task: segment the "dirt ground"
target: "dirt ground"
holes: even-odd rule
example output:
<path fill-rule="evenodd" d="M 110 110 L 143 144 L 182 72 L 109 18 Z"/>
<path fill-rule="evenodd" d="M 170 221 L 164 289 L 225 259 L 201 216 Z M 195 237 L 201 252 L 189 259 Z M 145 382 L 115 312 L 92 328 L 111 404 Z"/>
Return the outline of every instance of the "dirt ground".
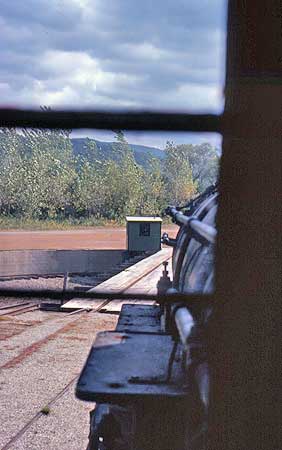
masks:
<path fill-rule="evenodd" d="M 126 249 L 126 227 L 117 228 L 101 227 L 96 228 L 61 231 L 6 231 L 0 232 L 0 250 L 26 250 L 41 249 L 43 250 L 52 249 Z M 161 232 L 168 232 L 171 237 L 175 237 L 178 229 L 177 225 L 164 225 Z"/>

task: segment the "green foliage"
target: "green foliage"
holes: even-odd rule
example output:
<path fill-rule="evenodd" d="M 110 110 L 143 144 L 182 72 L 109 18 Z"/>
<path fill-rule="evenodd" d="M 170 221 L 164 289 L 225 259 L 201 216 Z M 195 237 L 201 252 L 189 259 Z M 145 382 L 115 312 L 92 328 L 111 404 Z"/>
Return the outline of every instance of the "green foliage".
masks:
<path fill-rule="evenodd" d="M 115 219 L 128 215 L 134 214 L 139 210 L 142 199 L 144 170 L 137 164 L 134 158 L 133 153 L 122 132 L 120 130 L 116 135 L 117 142 L 114 147 L 115 151 L 117 154 L 117 162 L 113 161 L 109 161 L 106 165 L 106 169 L 104 175 L 106 181 L 108 179 L 106 197 L 106 209 L 109 215 L 108 218 Z"/>
<path fill-rule="evenodd" d="M 41 413 L 45 415 L 49 415 L 51 411 L 50 407 L 47 405 L 43 407 L 40 411 Z"/>
<path fill-rule="evenodd" d="M 71 143 L 67 133 L 56 131 L 28 130 L 24 132 L 25 138 L 25 142 L 30 152 L 30 156 L 26 162 L 27 163 L 26 172 L 27 176 L 24 183 L 25 203 L 23 200 L 25 214 L 30 216 L 43 217 L 54 217 L 65 213 L 69 210 L 71 201 L 71 187 L 76 177 Z"/>
<path fill-rule="evenodd" d="M 138 214 L 143 215 L 154 215 L 159 213 L 164 210 L 167 205 L 165 180 L 163 176 L 161 162 L 157 159 L 152 156 L 150 156 L 148 167 L 147 171 L 143 171 L 143 178 L 142 183 L 143 189 L 143 193 Z"/>
<path fill-rule="evenodd" d="M 41 218 L 54 217 L 65 213 L 70 208 L 71 200 L 71 187 L 76 177 L 72 148 L 68 134 L 61 131 L 37 130 L 25 130 L 18 134 L 15 130 L 6 129 L 0 132 L 1 152 L 2 164 L 0 170 L 0 212 L 6 214 L 14 213 L 14 215 Z"/>
<path fill-rule="evenodd" d="M 6 215 L 13 214 L 22 209 L 21 208 L 22 188 L 25 177 L 24 160 L 24 156 L 22 150 L 20 138 L 15 130 L 3 129 L 0 133 L 0 156 L 1 160 L 0 173 L 0 209 L 1 213 Z"/>
<path fill-rule="evenodd" d="M 13 129 L 0 129 L 0 226 L 4 225 L 6 218 L 16 218 L 19 222 L 24 220 L 28 223 L 36 223 L 43 220 L 52 225 L 54 220 L 63 224 L 67 218 L 70 224 L 91 223 L 107 221 L 119 221 L 127 215 L 159 215 L 168 203 L 179 204 L 187 201 L 216 179 L 217 174 L 218 156 L 215 149 L 208 144 L 196 146 L 186 144 L 178 145 L 168 142 L 164 152 L 164 160 L 146 155 L 146 167 L 137 164 L 134 154 L 122 131 L 116 131 L 116 142 L 112 144 L 112 157 L 106 157 L 93 139 L 86 139 L 83 155 L 75 156 L 68 131 L 35 130 L 31 129 L 17 131 Z"/>
<path fill-rule="evenodd" d="M 191 167 L 182 146 L 176 146 L 168 141 L 165 150 L 165 177 L 166 197 L 170 204 L 178 205 L 190 200 L 197 192 L 197 186 L 193 179 Z"/>
<path fill-rule="evenodd" d="M 208 143 L 204 143 L 199 145 L 183 144 L 176 146 L 177 150 L 187 162 L 191 167 L 194 183 L 197 183 L 198 191 L 202 192 L 210 185 L 215 183 L 218 177 L 219 157 L 217 150 Z"/>

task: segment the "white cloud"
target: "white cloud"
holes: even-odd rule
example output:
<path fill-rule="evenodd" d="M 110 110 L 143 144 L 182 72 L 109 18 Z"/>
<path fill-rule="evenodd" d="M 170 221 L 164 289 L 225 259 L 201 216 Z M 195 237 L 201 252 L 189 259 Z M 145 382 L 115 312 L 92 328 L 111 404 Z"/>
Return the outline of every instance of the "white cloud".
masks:
<path fill-rule="evenodd" d="M 59 107 L 67 106 L 74 107 L 168 109 L 197 111 L 201 110 L 220 111 L 223 101 L 221 93 L 223 81 L 224 26 L 219 17 L 225 0 L 183 1 L 167 0 L 163 2 L 144 0 L 140 3 L 129 0 L 61 0 L 20 0 L 2 0 L 0 16 L 1 35 L 0 50 L 1 65 L 0 72 L 1 103 L 37 107 L 42 104 Z"/>
<path fill-rule="evenodd" d="M 223 107 L 223 94 L 221 91 L 220 87 L 214 84 L 212 85 L 207 85 L 186 83 L 180 85 L 176 90 L 174 101 L 175 106 L 178 104 L 182 110 L 187 109 L 191 111 L 204 111 L 216 112 Z"/>
<path fill-rule="evenodd" d="M 149 42 L 143 42 L 135 44 L 131 43 L 121 44 L 121 52 L 126 52 L 130 58 L 146 60 L 152 60 L 157 61 L 169 57 L 169 52 L 163 49 L 157 47 Z"/>
<path fill-rule="evenodd" d="M 88 106 L 92 104 L 101 107 L 119 106 L 127 107 L 134 106 L 137 104 L 132 100 L 124 98 L 117 99 L 110 97 L 120 89 L 129 89 L 135 86 L 141 79 L 141 77 L 124 73 L 116 73 L 103 70 L 99 61 L 86 53 L 80 52 L 70 52 L 49 50 L 45 53 L 40 63 L 40 67 L 45 76 L 43 80 L 35 82 L 33 86 L 34 90 L 34 98 L 42 99 L 45 103 L 49 102 L 51 106 L 67 105 Z"/>

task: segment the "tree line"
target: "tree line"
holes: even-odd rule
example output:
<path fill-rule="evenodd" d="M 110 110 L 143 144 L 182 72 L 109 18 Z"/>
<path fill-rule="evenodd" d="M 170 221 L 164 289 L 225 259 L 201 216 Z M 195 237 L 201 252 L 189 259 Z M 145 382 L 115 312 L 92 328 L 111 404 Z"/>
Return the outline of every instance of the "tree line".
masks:
<path fill-rule="evenodd" d="M 120 220 L 126 215 L 159 215 L 168 204 L 182 204 L 203 190 L 210 184 L 216 181 L 219 157 L 216 149 L 209 144 L 194 145 L 188 144 L 176 145 L 169 141 L 165 147 L 163 160 L 151 156 L 145 168 L 137 164 L 133 152 L 122 131 L 116 131 L 115 141 L 112 145 L 115 158 L 105 158 L 95 142 L 90 139 L 86 140 L 86 150 L 83 155 L 74 155 L 69 131 L 28 129 L 19 131 L 14 129 L 0 129 L 0 215 L 22 218 L 46 219 L 87 218 L 91 217 L 108 220 Z"/>

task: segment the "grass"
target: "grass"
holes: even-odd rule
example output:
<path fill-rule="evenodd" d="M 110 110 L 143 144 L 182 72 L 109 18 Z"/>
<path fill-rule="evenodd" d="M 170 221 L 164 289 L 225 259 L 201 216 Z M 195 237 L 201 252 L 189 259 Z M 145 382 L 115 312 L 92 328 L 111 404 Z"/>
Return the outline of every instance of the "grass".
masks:
<path fill-rule="evenodd" d="M 116 221 L 110 220 L 91 218 L 77 219 L 73 218 L 60 220 L 51 219 L 43 220 L 27 218 L 19 218 L 8 216 L 0 216 L 0 230 L 4 231 L 9 230 L 30 230 L 34 231 L 57 230 L 64 230 L 95 227 L 112 227 L 125 226 L 125 220 Z"/>
<path fill-rule="evenodd" d="M 41 413 L 45 415 L 49 415 L 51 411 L 49 406 L 47 405 L 43 407 L 40 411 Z"/>
<path fill-rule="evenodd" d="M 126 225 L 125 219 L 113 220 L 97 219 L 93 217 L 85 218 L 54 219 L 49 219 L 43 220 L 28 218 L 18 218 L 10 216 L 0 216 L 0 231 L 7 231 L 18 230 L 37 231 L 60 230 L 82 229 L 96 227 L 120 227 Z M 163 225 L 167 225 L 172 223 L 171 219 L 167 217 L 163 217 Z"/>

